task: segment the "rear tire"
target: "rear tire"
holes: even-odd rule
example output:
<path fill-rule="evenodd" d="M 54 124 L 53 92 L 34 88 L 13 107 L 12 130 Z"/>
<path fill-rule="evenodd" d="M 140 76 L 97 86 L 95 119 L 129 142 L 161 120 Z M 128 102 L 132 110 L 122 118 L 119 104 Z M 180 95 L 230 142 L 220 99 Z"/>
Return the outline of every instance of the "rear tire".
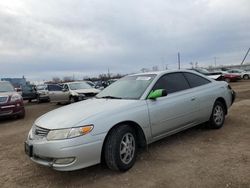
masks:
<path fill-rule="evenodd" d="M 244 81 L 245 80 L 248 80 L 249 78 L 249 74 L 248 76 L 247 74 L 243 76 Z"/>
<path fill-rule="evenodd" d="M 111 130 L 110 134 L 109 134 L 105 143 L 104 154 L 105 161 L 107 165 L 110 169 L 124 172 L 125 171 L 129 170 L 134 164 L 136 160 L 137 152 L 137 144 L 136 135 L 134 129 L 128 125 L 121 125 Z"/>
<path fill-rule="evenodd" d="M 213 108 L 212 113 L 210 118 L 209 123 L 210 128 L 214 129 L 218 129 L 222 127 L 224 123 L 225 119 L 226 110 L 224 104 L 219 101 L 216 101 Z"/>
<path fill-rule="evenodd" d="M 37 97 L 37 103 L 41 103 L 41 101 L 40 97 Z"/>

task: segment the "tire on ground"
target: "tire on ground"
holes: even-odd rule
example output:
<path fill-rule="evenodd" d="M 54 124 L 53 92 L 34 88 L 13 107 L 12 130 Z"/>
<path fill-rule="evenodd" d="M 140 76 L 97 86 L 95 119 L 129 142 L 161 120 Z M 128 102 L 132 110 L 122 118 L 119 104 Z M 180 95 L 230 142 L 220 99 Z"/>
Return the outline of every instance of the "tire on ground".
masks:
<path fill-rule="evenodd" d="M 106 164 L 110 169 L 120 171 L 126 171 L 130 169 L 134 164 L 136 160 L 137 152 L 137 143 L 135 130 L 130 126 L 128 125 L 120 125 L 120 126 L 113 128 L 109 134 L 105 143 L 104 147 L 104 157 Z M 122 161 L 121 156 L 121 147 L 122 141 L 126 135 L 132 135 L 134 140 L 134 151 L 130 161 L 129 160 L 127 164 Z"/>
<path fill-rule="evenodd" d="M 224 123 L 225 119 L 226 110 L 226 106 L 221 102 L 217 100 L 218 101 L 215 101 L 213 108 L 212 113 L 210 117 L 209 123 L 209 127 L 213 129 L 218 129 L 222 127 Z"/>

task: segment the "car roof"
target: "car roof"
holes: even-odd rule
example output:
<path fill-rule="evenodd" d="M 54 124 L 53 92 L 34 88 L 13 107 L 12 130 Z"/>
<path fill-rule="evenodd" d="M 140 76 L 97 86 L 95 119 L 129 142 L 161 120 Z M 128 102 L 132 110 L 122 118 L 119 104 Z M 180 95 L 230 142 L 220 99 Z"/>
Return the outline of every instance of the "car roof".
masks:
<path fill-rule="evenodd" d="M 138 73 L 130 75 L 127 76 L 134 76 L 147 75 L 152 74 L 159 75 L 159 76 L 163 75 L 167 73 L 182 72 L 188 72 L 197 74 L 197 72 L 193 70 L 181 69 L 175 69 L 171 70 L 157 71 L 155 71 L 142 73 Z"/>

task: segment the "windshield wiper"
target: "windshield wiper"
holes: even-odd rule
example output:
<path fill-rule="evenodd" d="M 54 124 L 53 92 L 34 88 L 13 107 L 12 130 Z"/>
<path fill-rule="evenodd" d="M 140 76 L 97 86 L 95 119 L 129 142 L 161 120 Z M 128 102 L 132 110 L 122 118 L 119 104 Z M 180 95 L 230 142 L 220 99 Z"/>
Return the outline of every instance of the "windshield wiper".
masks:
<path fill-rule="evenodd" d="M 113 99 L 123 99 L 121 97 L 109 96 L 104 96 L 99 98 Z"/>

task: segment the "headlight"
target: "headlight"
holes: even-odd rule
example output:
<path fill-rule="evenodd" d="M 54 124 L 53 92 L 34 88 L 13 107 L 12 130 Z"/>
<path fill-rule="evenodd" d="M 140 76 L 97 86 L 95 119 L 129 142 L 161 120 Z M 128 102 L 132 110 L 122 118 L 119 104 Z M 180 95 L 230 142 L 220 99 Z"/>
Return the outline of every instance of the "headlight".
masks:
<path fill-rule="evenodd" d="M 11 97 L 10 101 L 13 102 L 18 101 L 16 100 L 21 100 L 22 99 L 21 95 L 17 94 L 13 94 Z"/>
<path fill-rule="evenodd" d="M 78 96 L 79 94 L 77 92 L 73 91 L 71 91 L 71 95 L 74 96 Z"/>
<path fill-rule="evenodd" d="M 84 135 L 90 133 L 93 129 L 94 126 L 93 125 L 90 125 L 86 126 L 73 128 L 63 129 L 53 130 L 49 131 L 48 135 L 47 136 L 47 140 L 58 140 L 72 138 Z"/>

